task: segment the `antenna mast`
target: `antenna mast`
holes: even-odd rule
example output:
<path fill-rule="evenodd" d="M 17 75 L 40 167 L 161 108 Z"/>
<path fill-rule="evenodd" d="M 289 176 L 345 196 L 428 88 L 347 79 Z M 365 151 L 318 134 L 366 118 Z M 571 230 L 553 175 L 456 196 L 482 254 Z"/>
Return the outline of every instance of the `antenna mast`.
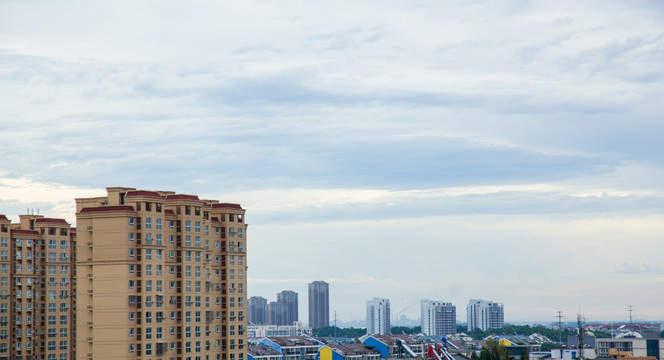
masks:
<path fill-rule="evenodd" d="M 584 360 L 584 349 L 585 345 L 584 340 L 584 336 L 583 323 L 586 321 L 580 313 L 577 315 L 578 333 L 578 348 L 579 352 L 577 360 Z"/>

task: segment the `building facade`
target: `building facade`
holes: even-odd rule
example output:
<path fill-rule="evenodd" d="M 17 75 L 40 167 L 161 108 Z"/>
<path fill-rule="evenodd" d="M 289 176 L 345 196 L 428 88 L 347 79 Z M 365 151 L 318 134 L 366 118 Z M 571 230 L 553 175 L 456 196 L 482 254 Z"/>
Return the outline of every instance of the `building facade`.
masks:
<path fill-rule="evenodd" d="M 367 334 L 390 334 L 390 304 L 389 299 L 375 298 L 367 301 Z"/>
<path fill-rule="evenodd" d="M 308 309 L 309 317 L 309 326 L 312 328 L 324 328 L 329 326 L 329 284 L 323 281 L 315 281 L 308 284 L 308 289 L 309 305 Z"/>
<path fill-rule="evenodd" d="M 491 301 L 487 301 L 480 299 L 471 299 L 467 306 L 467 330 L 471 331 L 476 328 L 486 331 L 488 329 L 502 328 L 504 325 L 504 315 L 503 304 Z"/>
<path fill-rule="evenodd" d="M 277 302 L 279 305 L 276 309 L 282 314 L 276 317 L 280 322 L 273 324 L 275 325 L 292 325 L 298 321 L 298 295 L 296 292 L 289 290 L 285 290 L 277 294 Z"/>
<path fill-rule="evenodd" d="M 267 324 L 267 299 L 258 296 L 254 296 L 249 298 L 248 303 L 248 321 L 250 325 L 263 325 Z"/>
<path fill-rule="evenodd" d="M 242 360 L 246 359 L 246 234 L 245 211 L 240 206 L 166 191 L 146 191 L 129 188 L 108 187 L 106 196 L 76 200 L 78 235 L 76 246 L 76 296 L 77 300 L 76 329 L 76 359 L 85 359 Z"/>
<path fill-rule="evenodd" d="M 441 301 L 425 300 L 421 300 L 421 329 L 422 333 L 428 336 L 444 336 L 456 333 L 456 307 L 450 303 Z"/>
<path fill-rule="evenodd" d="M 75 333 L 75 299 L 72 292 L 75 287 L 74 268 L 75 254 L 74 249 L 76 241 L 75 230 L 63 219 L 55 219 L 37 215 L 21 215 L 19 223 L 14 224 L 4 215 L 0 215 L 0 360 L 16 359 L 33 360 L 39 359 L 58 360 L 73 359 L 75 351 L 74 337 Z"/>

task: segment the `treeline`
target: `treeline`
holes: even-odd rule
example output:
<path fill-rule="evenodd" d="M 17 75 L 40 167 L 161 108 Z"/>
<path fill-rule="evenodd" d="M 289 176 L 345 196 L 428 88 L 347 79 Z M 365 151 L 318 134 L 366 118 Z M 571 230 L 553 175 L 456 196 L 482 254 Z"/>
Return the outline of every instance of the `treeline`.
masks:
<path fill-rule="evenodd" d="M 540 325 L 535 326 L 525 325 L 507 325 L 499 329 L 491 329 L 484 331 L 477 328 L 468 333 L 466 326 L 458 325 L 457 330 L 458 333 L 462 332 L 467 334 L 477 340 L 483 339 L 491 335 L 524 335 L 528 336 L 537 333 L 545 336 L 555 342 L 559 340 L 559 330 L 553 329 Z M 331 326 L 325 328 L 317 329 L 313 329 L 313 335 L 319 337 L 334 337 L 336 328 L 336 337 L 351 338 L 357 338 L 366 334 L 366 328 L 340 328 Z M 392 334 L 417 334 L 421 332 L 421 326 L 412 327 L 400 326 L 391 327 Z M 569 335 L 577 336 L 576 329 L 566 328 L 562 332 L 562 341 L 566 342 Z M 609 338 L 610 334 L 596 331 L 594 333 L 597 338 Z"/>
<path fill-rule="evenodd" d="M 313 335 L 317 337 L 334 337 L 336 333 L 336 337 L 349 338 L 357 338 L 362 336 L 366 334 L 366 328 L 340 328 L 331 326 L 327 327 L 318 329 L 313 329 Z M 391 327 L 391 333 L 394 334 L 417 334 L 421 332 L 421 326 L 411 327 L 400 326 Z"/>

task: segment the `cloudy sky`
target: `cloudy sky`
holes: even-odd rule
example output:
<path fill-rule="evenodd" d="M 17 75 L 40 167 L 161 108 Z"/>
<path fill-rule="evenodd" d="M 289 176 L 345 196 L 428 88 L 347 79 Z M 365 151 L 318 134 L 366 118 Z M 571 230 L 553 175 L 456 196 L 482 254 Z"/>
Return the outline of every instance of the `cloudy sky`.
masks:
<path fill-rule="evenodd" d="M 189 193 L 244 205 L 249 223 L 249 292 L 275 301 L 277 292 L 288 288 L 300 293 L 300 318 L 306 321 L 307 282 L 326 279 L 331 285 L 331 307 L 341 322 L 364 319 L 367 298 L 389 297 L 393 314 L 419 318 L 419 300 L 426 298 L 454 302 L 459 320 L 465 321 L 465 305 L 472 297 L 504 302 L 506 321 L 551 321 L 559 310 L 571 320 L 580 309 L 588 320 L 627 320 L 627 305 L 633 305 L 637 319 L 664 320 L 664 156 L 664 7 L 660 1 L 328 1 L 190 1 L 0 1 L 0 211 L 15 219 L 29 209 L 75 222 L 73 197 L 101 196 L 108 185 Z"/>

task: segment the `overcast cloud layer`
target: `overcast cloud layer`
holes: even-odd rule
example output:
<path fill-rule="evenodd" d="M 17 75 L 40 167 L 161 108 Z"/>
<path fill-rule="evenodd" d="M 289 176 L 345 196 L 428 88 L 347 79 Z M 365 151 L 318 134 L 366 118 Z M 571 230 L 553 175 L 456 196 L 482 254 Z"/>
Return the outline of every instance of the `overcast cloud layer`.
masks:
<path fill-rule="evenodd" d="M 300 293 L 300 318 L 306 322 L 306 283 L 316 279 L 331 282 L 331 307 L 342 321 L 365 318 L 365 301 L 375 296 L 391 298 L 394 314 L 419 318 L 419 299 L 428 298 L 454 302 L 459 319 L 465 321 L 465 305 L 472 297 L 504 302 L 506 320 L 551 321 L 559 309 L 571 319 L 580 308 L 589 320 L 625 320 L 627 305 L 633 305 L 638 319 L 664 320 L 661 299 L 664 295 L 664 157 L 662 106 L 664 92 L 664 8 L 659 1 L 484 1 L 242 2 L 110 1 L 106 2 L 40 1 L 0 1 L 0 212 L 14 219 L 31 208 L 75 222 L 73 197 L 102 196 L 107 185 L 169 190 L 243 204 L 249 224 L 249 294 L 274 300 L 278 291 L 292 288 Z"/>

